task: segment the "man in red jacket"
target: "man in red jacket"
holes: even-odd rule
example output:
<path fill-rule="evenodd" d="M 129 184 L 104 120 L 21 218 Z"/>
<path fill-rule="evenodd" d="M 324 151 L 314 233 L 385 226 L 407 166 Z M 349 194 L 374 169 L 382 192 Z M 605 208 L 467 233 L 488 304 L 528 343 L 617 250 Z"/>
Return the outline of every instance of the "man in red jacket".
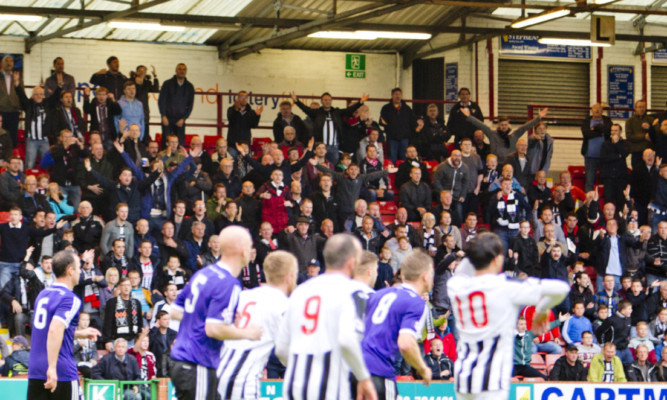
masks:
<path fill-rule="evenodd" d="M 141 380 L 152 380 L 156 375 L 156 360 L 155 356 L 152 352 L 148 351 L 149 347 L 149 339 L 148 335 L 149 331 L 149 326 L 145 326 L 139 334 L 138 334 L 133 347 L 126 352 L 128 356 L 136 358 L 141 376 Z M 150 385 L 142 385 L 139 389 L 143 399 L 150 398 Z"/>
<path fill-rule="evenodd" d="M 532 352 L 544 352 L 548 354 L 561 354 L 562 350 L 561 343 L 563 343 L 560 334 L 560 328 L 557 326 L 552 329 L 541 336 L 539 336 L 539 342 L 533 346 L 538 348 Z M 532 330 L 532 320 L 535 310 L 535 306 L 528 306 L 521 311 L 521 315 L 527 320 L 527 330 Z M 548 321 L 549 323 L 555 320 L 555 316 L 550 309 L 548 312 Z"/>

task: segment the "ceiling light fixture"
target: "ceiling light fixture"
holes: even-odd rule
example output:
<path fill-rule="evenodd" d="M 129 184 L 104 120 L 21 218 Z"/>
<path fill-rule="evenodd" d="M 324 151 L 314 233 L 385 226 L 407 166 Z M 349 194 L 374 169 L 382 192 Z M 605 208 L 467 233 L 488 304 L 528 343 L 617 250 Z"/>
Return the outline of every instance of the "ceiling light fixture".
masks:
<path fill-rule="evenodd" d="M 607 43 L 597 43 L 587 39 L 577 39 L 555 38 L 539 38 L 537 43 L 545 44 L 558 45 L 581 46 L 606 47 L 611 47 L 611 44 Z"/>
<path fill-rule="evenodd" d="M 363 40 L 388 39 L 426 40 L 428 40 L 433 36 L 427 33 L 405 32 L 383 31 L 320 31 L 307 36 L 313 38 L 338 39 Z"/>
<path fill-rule="evenodd" d="M 42 16 L 34 15 L 26 15 L 6 14 L 0 14 L 0 20 L 16 21 L 21 22 L 37 22 L 42 20 L 43 18 Z"/>
<path fill-rule="evenodd" d="M 112 21 L 107 24 L 108 27 L 118 29 L 144 30 L 155 31 L 164 31 L 181 32 L 185 30 L 186 28 L 182 26 L 167 25 L 163 25 L 156 23 L 129 22 L 123 21 Z"/>
<path fill-rule="evenodd" d="M 564 17 L 570 15 L 571 11 L 567 8 L 560 7 L 550 10 L 544 12 L 536 15 L 514 21 L 511 25 L 511 27 L 517 29 L 543 23 L 549 21 Z"/>

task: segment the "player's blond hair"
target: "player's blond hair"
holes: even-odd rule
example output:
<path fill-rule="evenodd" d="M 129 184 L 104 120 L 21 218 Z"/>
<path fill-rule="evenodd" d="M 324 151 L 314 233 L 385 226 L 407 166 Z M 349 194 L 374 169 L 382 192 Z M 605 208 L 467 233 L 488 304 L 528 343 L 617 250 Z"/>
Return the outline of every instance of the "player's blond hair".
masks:
<path fill-rule="evenodd" d="M 375 253 L 368 251 L 363 251 L 362 253 L 361 260 L 355 267 L 353 271 L 353 278 L 358 276 L 362 276 L 366 274 L 371 266 L 371 265 L 379 263 L 379 258 Z"/>
<path fill-rule="evenodd" d="M 288 274 L 298 269 L 298 263 L 296 258 L 289 252 L 278 250 L 268 254 L 264 261 L 263 268 L 266 279 L 269 284 L 280 284 Z"/>
<path fill-rule="evenodd" d="M 422 274 L 426 271 L 433 268 L 433 259 L 427 253 L 420 249 L 416 249 L 405 258 L 401 264 L 400 268 L 403 280 L 412 282 L 417 281 Z"/>

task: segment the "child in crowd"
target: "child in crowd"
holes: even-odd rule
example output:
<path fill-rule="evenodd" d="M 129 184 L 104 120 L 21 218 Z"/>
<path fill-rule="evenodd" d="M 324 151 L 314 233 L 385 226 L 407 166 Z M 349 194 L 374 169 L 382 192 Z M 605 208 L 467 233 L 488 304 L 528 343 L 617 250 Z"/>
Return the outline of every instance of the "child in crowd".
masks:
<path fill-rule="evenodd" d="M 643 345 L 646 346 L 649 353 L 648 360 L 650 363 L 654 364 L 657 362 L 655 349 L 654 344 L 649 334 L 648 324 L 644 321 L 637 322 L 636 331 L 636 335 L 632 336 L 628 346 L 630 348 L 634 358 L 637 358 L 636 354 L 636 350 L 639 345 Z"/>
<path fill-rule="evenodd" d="M 581 343 L 577 344 L 578 354 L 579 359 L 583 364 L 587 369 L 590 365 L 592 358 L 597 354 L 601 353 L 601 349 L 598 344 L 594 343 L 595 337 L 591 331 L 586 331 L 582 333 L 582 339 Z"/>
<path fill-rule="evenodd" d="M 406 237 L 400 237 L 398 240 L 398 249 L 392 252 L 390 263 L 393 271 L 397 272 L 403 260 L 413 251 L 410 245 L 410 240 Z"/>
<path fill-rule="evenodd" d="M 649 334 L 655 346 L 655 351 L 659 361 L 661 356 L 663 347 L 667 344 L 667 308 L 661 308 L 657 316 L 654 320 L 650 322 L 649 327 Z"/>
<path fill-rule="evenodd" d="M 388 247 L 383 247 L 380 252 L 379 256 L 378 269 L 378 276 L 375 285 L 375 291 L 389 286 L 394 274 L 392 267 L 390 264 L 391 256 L 391 251 Z"/>
<path fill-rule="evenodd" d="M 77 369 L 84 377 L 89 379 L 92 377 L 91 370 L 97 363 L 98 356 L 97 347 L 97 339 L 84 338 L 74 339 L 73 350 L 74 358 L 77 364 Z M 79 317 L 78 330 L 85 329 L 90 326 L 90 315 L 85 312 L 81 312 Z"/>
<path fill-rule="evenodd" d="M 597 330 L 602 324 L 609 316 L 609 309 L 606 305 L 602 304 L 598 305 L 597 317 L 593 322 L 592 324 L 593 328 L 593 332 L 596 332 Z"/>

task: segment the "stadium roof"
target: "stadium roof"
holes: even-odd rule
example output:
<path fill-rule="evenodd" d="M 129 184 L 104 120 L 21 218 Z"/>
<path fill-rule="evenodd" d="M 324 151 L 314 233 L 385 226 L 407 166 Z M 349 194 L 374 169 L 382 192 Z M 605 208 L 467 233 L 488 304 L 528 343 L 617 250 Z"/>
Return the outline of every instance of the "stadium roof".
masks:
<path fill-rule="evenodd" d="M 512 20 L 558 7 L 565 7 L 571 10 L 570 20 L 590 18 L 592 13 L 614 15 L 617 21 L 633 28 L 626 30 L 616 39 L 650 43 L 666 41 L 664 32 L 643 35 L 667 27 L 667 0 L 592 0 L 577 2 L 570 0 L 558 1 L 442 0 L 139 0 L 13 0 L 0 3 L 0 35 L 25 36 L 26 52 L 35 45 L 59 37 L 110 40 L 123 40 L 219 46 L 220 57 L 238 58 L 268 47 L 314 50 L 401 52 L 406 62 L 505 33 L 518 32 L 507 27 Z M 432 35 L 428 40 L 380 37 L 373 40 L 332 39 L 314 38 L 307 35 L 323 31 L 333 31 L 353 34 L 359 31 L 424 33 Z M 580 24 L 583 29 L 560 33 L 573 38 L 586 38 L 589 34 L 587 24 Z M 540 25 L 530 28 L 533 34 L 540 34 Z M 116 27 L 117 22 L 133 24 Z M 27 16 L 40 17 L 28 21 Z"/>

